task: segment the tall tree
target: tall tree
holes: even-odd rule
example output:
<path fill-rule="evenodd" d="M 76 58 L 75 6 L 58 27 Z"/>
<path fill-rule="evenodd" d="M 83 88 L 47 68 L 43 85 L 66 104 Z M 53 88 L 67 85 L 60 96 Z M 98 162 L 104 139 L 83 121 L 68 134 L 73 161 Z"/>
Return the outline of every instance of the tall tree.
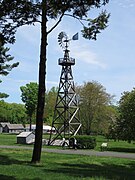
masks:
<path fill-rule="evenodd" d="M 13 57 L 9 54 L 7 54 L 9 50 L 10 49 L 6 47 L 6 49 L 3 45 L 2 40 L 0 42 L 0 75 L 4 76 L 8 75 L 11 70 L 19 65 L 18 61 L 17 63 L 10 64 L 10 60 L 11 61 L 15 58 Z M 0 91 L 0 98 L 8 98 L 6 97 L 10 96 L 5 93 L 1 93 Z M 2 82 L 0 79 L 0 83 Z"/>
<path fill-rule="evenodd" d="M 36 122 L 35 141 L 32 159 L 32 163 L 40 162 L 42 142 L 43 114 L 44 116 L 45 93 L 45 89 L 46 67 L 46 57 L 47 37 L 55 28 L 61 21 L 64 16 L 68 16 L 77 19 L 82 24 L 83 28 L 82 32 L 82 36 L 87 39 L 92 39 L 96 40 L 97 34 L 101 32 L 101 30 L 105 29 L 107 25 L 109 16 L 106 11 L 102 11 L 95 19 L 91 19 L 88 12 L 93 8 L 99 8 L 107 4 L 110 0 L 77 0 L 79 1 L 73 0 L 49 0 L 35 1 L 37 2 L 23 0 L 17 1 L 7 0 L 3 0 L 0 5 L 2 12 L 2 20 L 3 24 L 2 33 L 6 41 L 14 42 L 15 39 L 14 36 L 17 28 L 25 24 L 31 24 L 38 21 L 39 23 L 39 17 L 41 14 L 41 47 L 39 69 L 39 81 L 38 100 L 37 111 Z M 56 24 L 47 31 L 47 22 L 51 19 L 56 19 Z M 8 19 L 13 19 L 12 23 Z M 13 32 L 11 35 L 11 31 Z"/>
<path fill-rule="evenodd" d="M 84 128 L 84 132 L 89 135 L 91 133 L 92 129 L 95 129 L 97 131 L 101 125 L 103 120 L 108 119 L 108 120 L 111 118 L 109 113 L 110 111 L 108 107 L 110 105 L 111 101 L 112 98 L 110 94 L 107 93 L 105 89 L 100 83 L 94 81 L 92 82 L 88 82 L 81 86 L 77 88 L 80 99 L 80 106 L 81 114 L 80 112 L 82 123 Z M 97 126 L 99 127 L 97 128 L 92 128 L 92 125 Z"/>
<path fill-rule="evenodd" d="M 30 120 L 30 130 L 31 132 L 32 117 L 35 113 L 37 107 L 37 103 L 38 89 L 38 84 L 34 82 L 30 82 L 29 84 L 26 84 L 26 86 L 21 86 L 20 88 L 22 93 L 21 96 L 22 100 L 25 104 L 26 112 Z"/>
<path fill-rule="evenodd" d="M 117 135 L 119 139 L 127 140 L 129 143 L 133 140 L 135 140 L 135 88 L 132 88 L 134 89 L 130 92 L 124 92 L 119 102 L 119 109 L 120 115 L 117 121 L 116 127 L 117 129 Z"/>

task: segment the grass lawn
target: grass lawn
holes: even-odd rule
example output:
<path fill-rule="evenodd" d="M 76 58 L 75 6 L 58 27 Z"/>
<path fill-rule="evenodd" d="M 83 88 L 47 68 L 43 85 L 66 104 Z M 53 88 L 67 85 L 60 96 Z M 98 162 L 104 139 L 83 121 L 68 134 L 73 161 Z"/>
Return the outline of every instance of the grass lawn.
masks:
<path fill-rule="evenodd" d="M 61 154 L 49 153 L 42 152 L 42 159 L 41 164 L 35 165 L 30 164 L 32 152 L 31 150 L 0 149 L 0 179 L 3 180 L 135 180 L 135 160 L 122 159 L 118 158 L 107 158 L 90 156 L 72 155 Z"/>
<path fill-rule="evenodd" d="M 4 133 L 0 134 L 0 145 L 15 145 L 17 141 L 16 139 L 16 135 L 14 134 L 13 134 Z"/>
<path fill-rule="evenodd" d="M 135 160 L 107 157 L 99 157 L 91 156 L 75 155 L 59 154 L 42 152 L 42 159 L 41 164 L 37 165 L 33 165 L 30 163 L 32 154 L 32 150 L 26 150 L 4 149 L 0 149 L 0 180 L 135 180 Z M 133 141 L 130 145 L 124 141 L 115 142 L 111 140 L 107 143 L 109 144 L 108 150 L 120 151 L 127 152 L 135 152 L 135 145 Z M 18 145 L 16 142 L 16 135 L 4 134 L 0 134 L 0 145 Z M 95 149 L 99 151 L 101 143 L 108 141 L 104 138 L 98 135 L 97 140 L 97 145 Z M 19 145 L 22 146 L 24 145 Z"/>
<path fill-rule="evenodd" d="M 97 145 L 95 149 L 96 150 L 98 150 L 99 152 L 100 148 L 100 147 L 103 142 L 107 142 L 108 143 L 108 147 L 107 149 L 108 151 L 123 152 L 128 152 L 135 153 L 135 142 L 133 141 L 130 143 L 129 143 L 126 141 L 121 141 L 123 140 L 118 141 L 110 140 L 109 141 L 102 136 L 97 136 L 96 141 L 97 141 Z"/>

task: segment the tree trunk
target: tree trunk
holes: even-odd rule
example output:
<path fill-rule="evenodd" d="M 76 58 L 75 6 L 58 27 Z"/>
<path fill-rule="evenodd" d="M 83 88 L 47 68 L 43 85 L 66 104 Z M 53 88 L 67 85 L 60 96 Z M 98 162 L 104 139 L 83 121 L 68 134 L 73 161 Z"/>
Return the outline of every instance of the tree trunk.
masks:
<path fill-rule="evenodd" d="M 46 12 L 46 0 L 42 0 L 43 6 L 42 12 L 41 33 L 41 50 L 40 55 L 39 72 L 39 82 L 38 99 L 37 111 L 36 118 L 36 125 L 35 138 L 35 142 L 33 152 L 32 161 L 30 162 L 35 163 L 39 163 L 41 158 L 42 141 L 43 127 L 43 117 L 44 113 L 45 95 L 45 85 L 46 67 L 46 54 L 47 38 L 46 25 L 47 21 Z"/>
<path fill-rule="evenodd" d="M 28 130 L 32 131 L 32 115 L 30 115 L 30 129 Z"/>

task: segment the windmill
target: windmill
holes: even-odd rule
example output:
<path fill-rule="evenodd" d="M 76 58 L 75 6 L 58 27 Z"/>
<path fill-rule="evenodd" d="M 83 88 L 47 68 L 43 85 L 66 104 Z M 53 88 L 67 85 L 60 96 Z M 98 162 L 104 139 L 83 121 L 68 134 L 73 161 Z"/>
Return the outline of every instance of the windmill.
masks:
<path fill-rule="evenodd" d="M 54 117 L 52 123 L 52 128 L 55 129 L 55 135 L 51 130 L 50 137 L 50 138 L 48 142 L 48 145 L 53 145 L 54 142 L 59 139 L 69 139 L 77 134 L 81 127 L 81 123 L 79 117 L 79 109 L 78 105 L 79 99 L 75 91 L 75 87 L 73 79 L 72 68 L 73 65 L 75 65 L 75 59 L 70 57 L 69 55 L 69 51 L 68 47 L 71 40 L 77 40 L 78 38 L 78 33 L 73 36 L 72 39 L 68 39 L 68 37 L 65 32 L 61 32 L 58 36 L 58 42 L 64 51 L 64 57 L 58 59 L 58 64 L 62 67 L 59 84 L 58 92 L 55 107 L 54 113 Z"/>

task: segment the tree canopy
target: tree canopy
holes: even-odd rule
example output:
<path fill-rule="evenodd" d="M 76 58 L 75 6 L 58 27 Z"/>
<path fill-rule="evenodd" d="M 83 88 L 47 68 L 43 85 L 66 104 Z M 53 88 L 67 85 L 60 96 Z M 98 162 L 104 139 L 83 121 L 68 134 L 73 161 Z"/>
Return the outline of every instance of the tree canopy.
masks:
<path fill-rule="evenodd" d="M 110 105 L 113 98 L 110 94 L 108 94 L 103 86 L 99 83 L 95 81 L 91 82 L 85 82 L 82 86 L 78 87 L 77 88 L 78 93 L 80 98 L 80 111 L 81 118 L 80 116 L 83 125 L 84 133 L 89 134 L 93 131 L 91 130 L 97 131 L 97 133 L 103 131 L 104 133 L 104 129 L 103 128 L 101 129 L 98 127 L 100 127 L 104 124 L 102 123 L 108 122 L 108 124 L 111 120 L 112 114 L 113 114 L 111 108 L 109 108 Z M 97 128 L 95 128 L 96 126 Z M 106 128 L 107 130 L 107 127 Z"/>
<path fill-rule="evenodd" d="M 21 86 L 20 88 L 22 93 L 21 96 L 22 100 L 25 104 L 26 112 L 27 113 L 29 118 L 30 118 L 30 131 L 31 129 L 31 124 L 32 116 L 35 114 L 37 106 L 38 88 L 38 84 L 34 82 L 30 82 L 29 84 L 26 84 L 26 86 Z"/>
<path fill-rule="evenodd" d="M 19 26 L 34 24 L 33 23 L 39 20 L 37 18 L 39 15 L 39 13 L 41 9 L 41 7 L 40 3 L 35 4 L 31 1 L 27 0 L 13 0 L 15 1 L 9 0 L 0 0 L 0 10 L 1 8 L 0 17 L 0 24 L 1 28 L 0 37 L 1 41 L 5 44 L 6 43 L 14 43 L 15 41 L 15 34 Z"/>
<path fill-rule="evenodd" d="M 135 88 L 132 88 L 134 89 L 130 92 L 124 92 L 119 102 L 119 109 L 120 115 L 117 122 L 117 131 L 119 131 L 118 133 L 118 137 L 121 139 L 128 140 L 128 142 L 131 142 L 131 140 L 135 140 Z"/>
<path fill-rule="evenodd" d="M 21 1 L 13 0 L 15 1 L 9 0 L 1 0 L 0 3 L 1 12 L 0 16 L 1 34 L 0 33 L 1 38 L 4 43 L 14 43 L 15 41 L 15 34 L 16 32 L 18 27 L 25 25 L 30 25 L 35 23 L 36 22 L 41 22 L 38 17 L 43 15 L 42 14 L 43 5 L 45 5 L 45 11 L 47 19 L 53 19 L 58 20 L 54 26 L 50 29 L 49 29 L 47 33 L 49 34 L 60 22 L 61 21 L 63 16 L 67 16 L 78 19 L 78 20 L 82 25 L 83 29 L 82 30 L 82 34 L 84 38 L 91 39 L 96 39 L 97 34 L 102 30 L 106 28 L 108 21 L 109 15 L 106 11 L 102 11 L 97 17 L 93 19 L 89 17 L 88 16 L 88 12 L 93 8 L 99 8 L 105 5 L 110 1 L 108 0 L 95 0 L 91 1 L 87 0 L 78 0 L 80 1 L 72 0 L 46 0 L 41 1 L 37 0 L 36 1 L 26 0 L 19 0 Z"/>
<path fill-rule="evenodd" d="M 9 122 L 13 124 L 17 123 L 20 124 L 26 124 L 27 120 L 26 122 L 27 119 L 26 110 L 24 105 L 15 103 L 8 103 L 1 100 L 0 103 L 0 121 L 3 122 Z"/>

